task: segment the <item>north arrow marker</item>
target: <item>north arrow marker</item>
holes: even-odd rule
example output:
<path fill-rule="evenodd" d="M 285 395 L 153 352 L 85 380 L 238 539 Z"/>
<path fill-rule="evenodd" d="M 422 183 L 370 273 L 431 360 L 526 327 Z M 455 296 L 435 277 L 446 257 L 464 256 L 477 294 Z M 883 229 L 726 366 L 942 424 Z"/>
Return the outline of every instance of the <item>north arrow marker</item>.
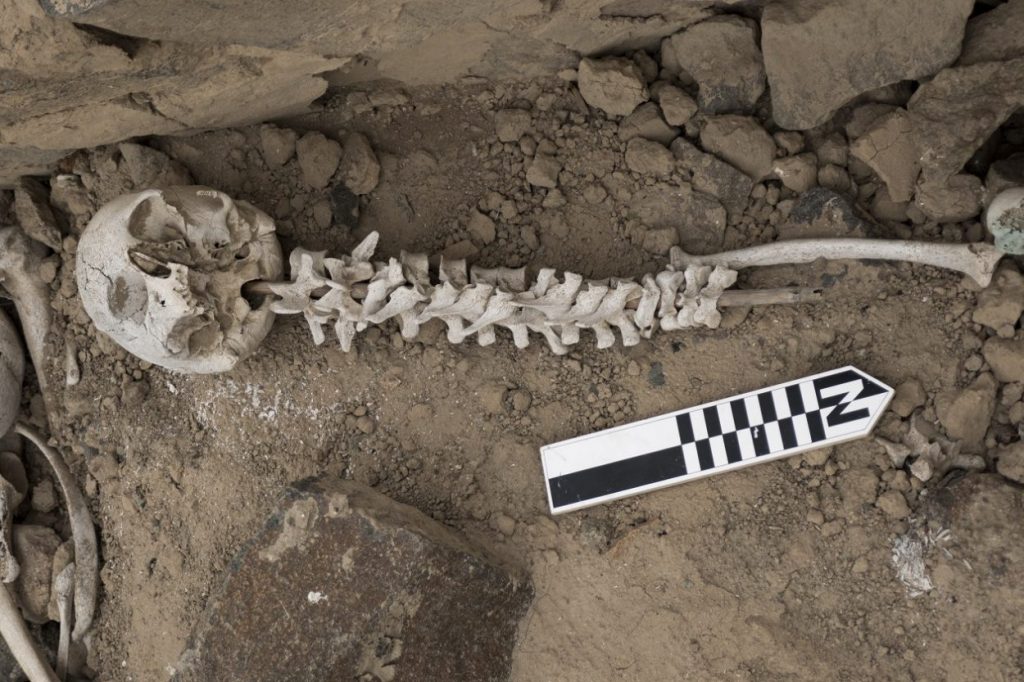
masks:
<path fill-rule="evenodd" d="M 893 396 L 893 389 L 850 365 L 798 380 L 541 447 L 541 454 L 551 513 L 562 513 L 661 488 L 832 445 L 868 435 Z"/>

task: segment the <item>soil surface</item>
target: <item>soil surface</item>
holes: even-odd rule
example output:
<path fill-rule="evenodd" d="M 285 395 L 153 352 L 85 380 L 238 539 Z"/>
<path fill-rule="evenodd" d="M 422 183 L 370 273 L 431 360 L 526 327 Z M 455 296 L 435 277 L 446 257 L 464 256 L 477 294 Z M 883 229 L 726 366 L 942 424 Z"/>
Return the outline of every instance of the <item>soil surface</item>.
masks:
<path fill-rule="evenodd" d="M 537 596 L 518 630 L 513 680 L 786 679 L 1024 679 L 1024 593 L 1019 591 L 1021 558 L 1020 490 L 996 474 L 953 473 L 922 482 L 895 465 L 881 444 L 869 439 L 554 518 L 548 512 L 538 452 L 543 444 L 851 364 L 894 386 L 919 381 L 926 398 L 915 406 L 922 421 L 937 423 L 936 396 L 955 395 L 988 369 L 978 352 L 989 332 L 972 321 L 978 287 L 954 274 L 920 266 L 849 262 L 771 268 L 742 274 L 740 288 L 810 285 L 826 289 L 822 303 L 728 311 L 721 329 L 658 334 L 634 347 L 598 350 L 589 335 L 565 357 L 554 356 L 539 339 L 521 351 L 503 334 L 492 347 L 448 344 L 441 327 L 428 326 L 410 343 L 391 324 L 359 334 L 352 353 L 313 344 L 301 317 L 280 317 L 259 351 L 226 375 L 186 376 L 141 363 L 93 329 L 76 298 L 73 238 L 65 243 L 53 289 L 56 320 L 52 344 L 50 426 L 84 486 L 102 536 L 102 595 L 90 662 L 101 680 L 156 680 L 169 678 L 210 594 L 237 548 L 258 531 L 287 482 L 325 473 L 359 481 L 424 512 L 531 573 Z M 666 258 L 643 247 L 648 229 L 632 216 L 633 199 L 646 190 L 690 181 L 686 174 L 660 180 L 627 169 L 617 124 L 584 105 L 573 83 L 554 80 L 499 85 L 471 82 L 439 88 L 337 95 L 318 113 L 278 123 L 283 128 L 320 131 L 339 141 L 352 130 L 367 134 L 381 163 L 380 185 L 359 200 L 359 220 L 345 217 L 354 200 L 336 180 L 320 191 L 307 186 L 296 158 L 273 170 L 263 159 L 259 126 L 147 141 L 184 167 L 194 180 L 251 202 L 276 218 L 283 244 L 344 253 L 371 229 L 382 233 L 379 257 L 406 251 L 440 252 L 469 239 L 477 264 L 565 268 L 593 277 L 638 276 L 662 267 Z M 720 237 L 725 248 L 763 243 L 777 237 L 797 196 L 773 179 L 756 185 L 745 208 L 730 215 Z M 522 145 L 496 141 L 493 112 L 509 106 L 530 109 L 529 136 L 555 146 L 562 204 L 526 181 Z M 87 178 L 99 200 L 130 190 L 116 147 L 79 154 L 61 170 Z M 978 223 L 887 226 L 866 221 L 873 234 L 961 241 L 980 230 Z M 895 546 L 916 546 L 932 589 L 916 594 L 898 575 Z M 994 447 L 1017 436 L 1006 415 L 1011 402 L 999 401 L 981 455 L 994 471 Z M 484 245 L 466 227 L 477 208 L 493 217 L 497 234 Z M 68 343 L 76 347 L 82 381 L 66 387 L 64 357 Z M 900 416 L 888 414 L 876 434 L 898 442 L 908 426 Z M 80 229 L 89 212 L 83 209 L 70 228 Z"/>

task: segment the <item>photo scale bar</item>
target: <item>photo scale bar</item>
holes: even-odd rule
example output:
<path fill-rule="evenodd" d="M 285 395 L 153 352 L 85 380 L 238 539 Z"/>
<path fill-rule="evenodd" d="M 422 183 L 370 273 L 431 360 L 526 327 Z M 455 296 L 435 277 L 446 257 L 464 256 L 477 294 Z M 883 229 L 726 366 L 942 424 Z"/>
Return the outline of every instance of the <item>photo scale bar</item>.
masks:
<path fill-rule="evenodd" d="M 542 447 L 541 452 L 552 513 L 561 513 L 774 459 L 867 435 L 891 398 L 892 389 L 850 366 L 761 390 Z"/>

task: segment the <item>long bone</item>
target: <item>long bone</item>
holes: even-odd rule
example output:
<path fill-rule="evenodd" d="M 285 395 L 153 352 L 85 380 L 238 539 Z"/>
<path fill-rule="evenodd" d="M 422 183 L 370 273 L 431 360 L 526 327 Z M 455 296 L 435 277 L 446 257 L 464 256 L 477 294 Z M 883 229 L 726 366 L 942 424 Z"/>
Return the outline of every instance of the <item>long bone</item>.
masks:
<path fill-rule="evenodd" d="M 26 236 L 21 229 L 14 227 L 0 228 L 0 282 L 11 296 L 16 308 L 31 360 L 36 369 L 37 376 L 44 399 L 48 394 L 45 367 L 45 341 L 50 328 L 50 300 L 48 288 L 39 275 L 39 270 L 45 247 Z"/>
<path fill-rule="evenodd" d="M 913 262 L 958 271 L 970 277 L 983 287 L 990 283 L 997 264 L 1004 254 L 994 246 L 986 243 L 956 244 L 850 238 L 787 240 L 704 256 L 688 254 L 675 246 L 670 252 L 670 261 L 677 269 L 698 265 L 711 265 L 735 269 L 786 264 L 808 263 L 818 260 L 864 259 Z"/>

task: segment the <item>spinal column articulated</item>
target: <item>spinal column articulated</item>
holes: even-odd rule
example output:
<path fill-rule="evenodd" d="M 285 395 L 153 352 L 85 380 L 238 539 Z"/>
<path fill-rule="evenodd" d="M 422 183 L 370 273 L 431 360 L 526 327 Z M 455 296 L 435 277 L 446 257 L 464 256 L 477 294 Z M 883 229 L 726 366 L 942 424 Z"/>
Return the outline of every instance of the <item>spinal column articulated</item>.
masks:
<path fill-rule="evenodd" d="M 384 263 L 371 261 L 379 236 L 374 231 L 355 248 L 350 256 L 327 258 L 324 253 L 297 248 L 290 255 L 290 282 L 266 284 L 278 298 L 271 306 L 276 313 L 304 315 L 317 345 L 325 341 L 324 324 L 332 324 L 342 349 L 348 351 L 357 332 L 395 317 L 405 340 L 415 338 L 421 325 L 435 318 L 446 323 L 448 340 L 456 344 L 475 334 L 481 346 L 494 343 L 496 326 L 508 329 L 519 349 L 529 345 L 529 331 L 542 335 L 554 353 L 563 354 L 580 339 L 580 329 L 593 329 L 599 349 L 614 345 L 616 327 L 625 346 L 635 345 L 658 327 L 668 330 L 718 326 L 721 319 L 718 307 L 723 291 L 736 281 L 737 271 L 719 266 L 693 265 L 680 270 L 670 266 L 655 275 L 645 274 L 639 282 L 627 279 L 589 280 L 568 271 L 559 279 L 554 269 L 542 269 L 533 283 L 527 284 L 525 269 L 467 267 L 464 260 L 440 261 L 437 282 L 432 281 L 426 254 L 403 254 Z"/>

